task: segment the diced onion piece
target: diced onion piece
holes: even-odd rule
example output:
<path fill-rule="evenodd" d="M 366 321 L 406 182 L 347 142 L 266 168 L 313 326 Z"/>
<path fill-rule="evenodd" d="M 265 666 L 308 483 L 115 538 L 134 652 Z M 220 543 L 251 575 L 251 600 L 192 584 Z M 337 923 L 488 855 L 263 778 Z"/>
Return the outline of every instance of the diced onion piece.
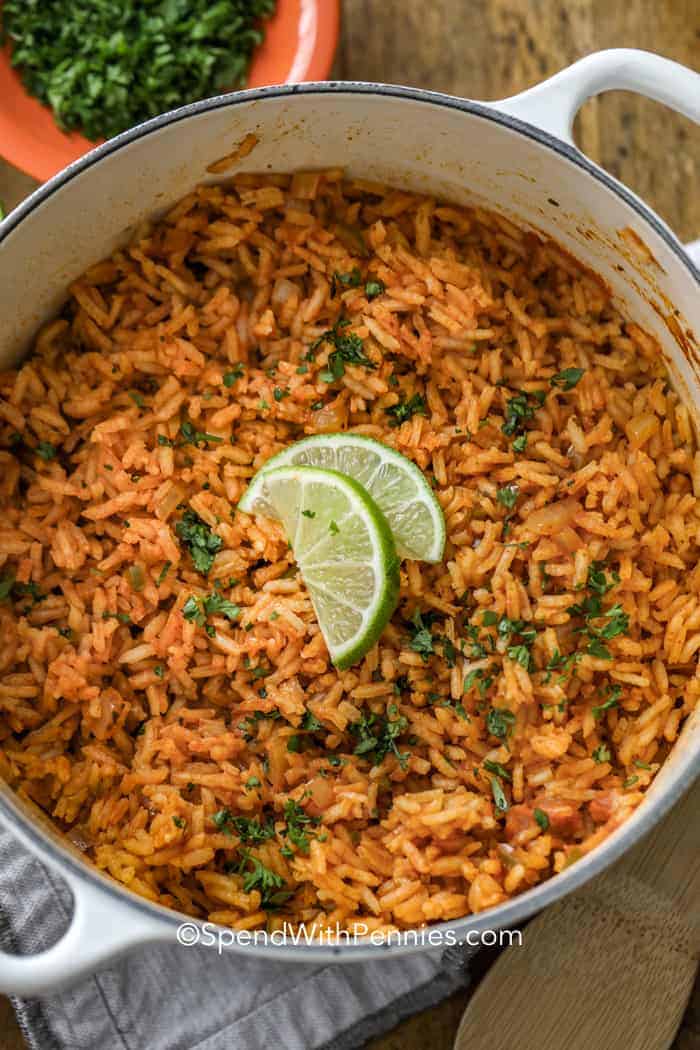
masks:
<path fill-rule="evenodd" d="M 580 503 L 575 499 L 570 497 L 539 509 L 531 513 L 524 523 L 524 528 L 538 535 L 551 535 L 558 533 L 567 528 L 581 509 Z"/>
<path fill-rule="evenodd" d="M 337 401 L 327 406 L 324 406 L 315 413 L 313 417 L 313 424 L 315 432 L 331 433 L 335 433 L 345 428 L 346 420 L 346 406 L 341 402 Z"/>
<path fill-rule="evenodd" d="M 274 305 L 284 305 L 287 301 L 293 297 L 298 297 L 298 290 L 296 285 L 292 282 L 284 278 L 277 278 L 271 294 L 271 300 Z"/>
<path fill-rule="evenodd" d="M 638 448 L 642 447 L 658 430 L 660 425 L 658 417 L 653 413 L 643 413 L 633 417 L 625 424 L 625 431 L 632 445 Z"/>

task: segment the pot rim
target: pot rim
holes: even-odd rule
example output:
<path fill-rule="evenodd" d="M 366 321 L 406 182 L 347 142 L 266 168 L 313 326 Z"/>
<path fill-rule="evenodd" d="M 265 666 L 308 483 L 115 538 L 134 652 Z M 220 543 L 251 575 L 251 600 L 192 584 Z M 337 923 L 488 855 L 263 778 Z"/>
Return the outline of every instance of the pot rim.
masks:
<path fill-rule="evenodd" d="M 499 103 L 482 103 L 424 89 L 378 83 L 331 81 L 257 88 L 201 100 L 156 117 L 114 137 L 69 165 L 30 195 L 0 223 L 0 246 L 22 221 L 70 181 L 125 146 L 175 123 L 215 110 L 273 98 L 290 98 L 296 95 L 335 95 L 384 96 L 457 110 L 490 121 L 529 138 L 561 155 L 627 204 L 661 238 L 693 280 L 700 286 L 700 272 L 666 223 L 634 193 L 576 149 L 550 133 L 498 109 Z M 513 927 L 573 891 L 604 870 L 654 827 L 700 774 L 700 750 L 681 758 L 678 771 L 657 797 L 642 802 L 639 809 L 605 841 L 573 865 L 518 896 L 485 911 L 425 927 L 426 938 L 431 930 L 444 938 L 448 931 L 462 942 L 466 934 Z M 52 867 L 66 871 L 146 916 L 163 924 L 163 933 L 173 934 L 183 922 L 227 930 L 138 896 L 88 863 L 80 860 L 21 808 L 10 788 L 0 788 L 0 812 L 11 829 L 19 824 L 21 836 L 40 858 L 48 855 Z M 360 961 L 391 953 L 393 957 L 436 945 L 391 942 L 379 945 L 357 944 L 233 944 L 231 949 L 270 959 L 297 959 L 309 962 L 337 961 L 340 956 Z"/>

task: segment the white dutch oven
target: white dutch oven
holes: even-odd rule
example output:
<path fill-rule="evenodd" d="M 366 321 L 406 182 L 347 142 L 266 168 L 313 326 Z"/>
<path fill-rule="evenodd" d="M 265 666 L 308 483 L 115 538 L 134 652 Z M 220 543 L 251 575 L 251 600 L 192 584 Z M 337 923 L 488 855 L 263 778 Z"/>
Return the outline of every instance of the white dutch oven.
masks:
<path fill-rule="evenodd" d="M 113 139 L 53 178 L 0 224 L 0 367 L 22 358 L 38 325 L 60 308 L 68 283 L 120 244 L 139 221 L 172 204 L 206 176 L 206 166 L 232 151 L 248 132 L 260 142 L 236 170 L 285 171 L 341 165 L 349 172 L 463 202 L 480 202 L 550 236 L 608 282 L 621 309 L 658 338 L 678 388 L 696 416 L 700 400 L 700 307 L 698 270 L 671 231 L 646 205 L 579 152 L 570 137 L 574 116 L 585 99 L 609 88 L 634 90 L 667 104 L 700 124 L 700 75 L 649 53 L 619 50 L 591 55 L 536 88 L 499 103 L 477 103 L 414 89 L 371 84 L 325 83 L 254 90 L 207 100 L 162 116 Z M 39 817 L 6 789 L 0 791 L 0 819 L 36 854 L 67 881 L 76 900 L 72 922 L 63 938 L 47 952 L 29 958 L 0 954 L 0 990 L 34 996 L 57 990 L 140 944 L 174 940 L 184 916 L 145 901 L 95 871 Z M 594 852 L 549 881 L 492 910 L 436 927 L 459 938 L 520 922 L 599 873 L 660 820 L 700 771 L 700 710 L 687 726 L 641 807 L 627 823 Z M 263 946 L 238 948 L 269 958 L 312 962 L 357 960 L 416 949 L 410 946 Z"/>

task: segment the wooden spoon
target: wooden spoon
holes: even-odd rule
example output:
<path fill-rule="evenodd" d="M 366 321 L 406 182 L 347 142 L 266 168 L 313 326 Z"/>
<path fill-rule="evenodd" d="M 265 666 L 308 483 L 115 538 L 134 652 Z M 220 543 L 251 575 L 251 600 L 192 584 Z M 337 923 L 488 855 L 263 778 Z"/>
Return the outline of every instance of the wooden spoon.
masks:
<path fill-rule="evenodd" d="M 500 956 L 472 997 L 459 1027 L 454 1050 L 663 1050 L 671 1045 L 693 987 L 700 950 L 700 780 L 658 827 L 609 871 L 536 917 L 523 931 L 523 945 L 511 947 Z"/>

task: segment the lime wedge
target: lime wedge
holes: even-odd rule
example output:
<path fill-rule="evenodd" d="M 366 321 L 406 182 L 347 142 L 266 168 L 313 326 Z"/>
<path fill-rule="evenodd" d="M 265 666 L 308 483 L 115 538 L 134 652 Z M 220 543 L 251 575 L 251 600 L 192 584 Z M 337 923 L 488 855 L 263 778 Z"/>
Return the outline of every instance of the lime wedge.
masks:
<path fill-rule="evenodd" d="M 424 475 L 416 465 L 399 453 L 374 439 L 350 433 L 338 433 L 310 436 L 294 444 L 271 458 L 255 476 L 239 504 L 239 508 L 249 513 L 267 514 L 262 487 L 265 474 L 270 470 L 287 464 L 314 466 L 337 471 L 359 482 L 367 491 L 386 517 L 395 540 L 397 552 L 401 558 L 438 563 L 443 557 L 445 541 L 445 523 L 442 510 Z"/>
<path fill-rule="evenodd" d="M 333 663 L 342 670 L 357 662 L 378 639 L 396 606 L 399 588 L 399 563 L 393 537 L 385 517 L 374 501 L 356 481 L 335 471 L 309 467 L 280 466 L 266 471 L 260 482 L 260 498 L 265 510 L 255 511 L 276 518 L 282 523 L 309 593 Z"/>

